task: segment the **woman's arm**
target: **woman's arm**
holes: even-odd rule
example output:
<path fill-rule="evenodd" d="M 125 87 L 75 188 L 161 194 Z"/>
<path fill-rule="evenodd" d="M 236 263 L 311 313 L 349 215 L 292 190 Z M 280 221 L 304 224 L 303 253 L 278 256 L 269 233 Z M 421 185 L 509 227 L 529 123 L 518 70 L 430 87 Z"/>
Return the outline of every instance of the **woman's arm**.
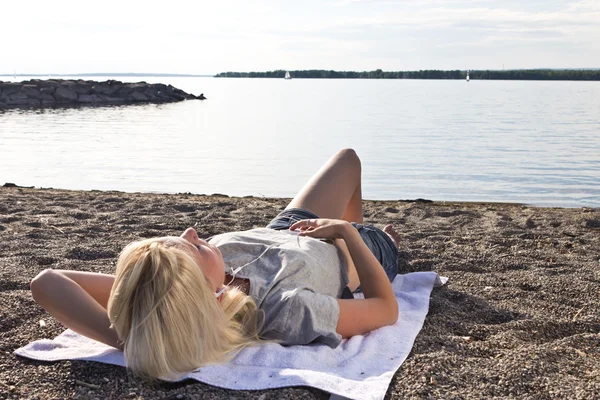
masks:
<path fill-rule="evenodd" d="M 324 238 L 342 238 L 346 244 L 357 271 L 360 281 L 361 289 L 366 299 L 352 299 L 348 300 L 338 299 L 338 303 L 340 307 L 340 314 L 336 331 L 344 337 L 348 337 L 369 332 L 380 327 L 393 324 L 398 320 L 398 306 L 395 296 L 388 278 L 379 262 L 366 245 L 357 230 L 348 222 L 339 220 L 317 219 L 300 221 L 290 227 L 290 229 L 301 229 L 300 235 L 305 236 Z"/>
<path fill-rule="evenodd" d="M 34 278 L 30 285 L 34 300 L 66 327 L 85 336 L 119 349 L 123 349 L 116 332 L 109 321 L 106 306 L 115 277 L 111 275 L 47 269 L 43 271 Z"/>

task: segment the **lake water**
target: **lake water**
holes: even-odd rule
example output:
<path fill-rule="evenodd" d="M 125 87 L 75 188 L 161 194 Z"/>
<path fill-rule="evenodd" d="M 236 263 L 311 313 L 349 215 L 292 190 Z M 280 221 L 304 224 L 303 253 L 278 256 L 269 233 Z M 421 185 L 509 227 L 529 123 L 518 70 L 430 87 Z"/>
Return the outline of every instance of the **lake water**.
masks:
<path fill-rule="evenodd" d="M 368 199 L 390 200 L 424 198 L 433 200 L 519 202 L 542 206 L 600 207 L 600 82 L 470 81 L 410 80 L 344 80 L 184 78 L 114 78 L 121 80 L 169 83 L 193 94 L 204 93 L 208 100 L 158 105 L 32 110 L 11 110 L 0 112 L 0 183 L 11 182 L 24 186 L 154 192 L 182 192 L 291 197 L 331 154 L 342 147 L 354 147 L 363 161 L 363 196 Z"/>

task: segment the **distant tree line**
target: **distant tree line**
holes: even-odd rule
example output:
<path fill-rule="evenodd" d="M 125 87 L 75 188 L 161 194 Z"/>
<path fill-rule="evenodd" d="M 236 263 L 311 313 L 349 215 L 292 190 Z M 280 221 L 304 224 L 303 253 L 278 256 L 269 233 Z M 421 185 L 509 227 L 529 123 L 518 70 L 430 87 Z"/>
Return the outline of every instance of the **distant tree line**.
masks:
<path fill-rule="evenodd" d="M 292 78 L 343 79 L 466 79 L 467 70 L 430 70 L 408 71 L 384 71 L 378 69 L 373 71 L 365 71 L 361 72 L 351 71 L 317 70 L 303 70 L 289 71 Z M 520 69 L 516 70 L 471 70 L 469 74 L 471 79 L 478 80 L 579 80 L 595 81 L 600 80 L 600 70 L 574 69 Z M 229 72 L 219 73 L 215 77 L 274 78 L 284 78 L 286 70 L 275 70 L 263 72 Z"/>

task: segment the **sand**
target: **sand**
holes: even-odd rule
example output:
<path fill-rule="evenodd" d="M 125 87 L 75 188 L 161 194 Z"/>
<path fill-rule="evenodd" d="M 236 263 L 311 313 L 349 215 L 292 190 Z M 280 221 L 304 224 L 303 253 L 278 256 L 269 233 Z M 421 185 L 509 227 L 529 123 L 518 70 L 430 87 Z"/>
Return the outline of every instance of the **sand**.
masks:
<path fill-rule="evenodd" d="M 390 221 L 402 235 L 399 258 L 399 273 L 433 270 L 449 278 L 449 284 L 433 291 L 428 317 L 407 360 L 392 379 L 386 398 L 454 398 L 585 399 L 600 398 L 600 209 L 535 208 L 516 204 L 488 204 L 408 201 L 364 201 L 366 222 L 382 227 Z M 263 226 L 283 208 L 289 199 L 235 198 L 220 195 L 156 194 L 16 188 L 1 187 L 0 192 L 0 344 L 0 398 L 95 398 L 192 399 L 196 398 L 279 399 L 329 399 L 329 394 L 315 389 L 300 387 L 263 391 L 230 391 L 191 381 L 175 384 L 145 383 L 127 376 L 124 368 L 88 362 L 39 362 L 17 357 L 11 353 L 32 340 L 57 336 L 64 329 L 32 300 L 28 282 L 45 268 L 68 269 L 112 273 L 119 250 L 134 239 L 176 234 L 193 225 L 202 236 Z"/>

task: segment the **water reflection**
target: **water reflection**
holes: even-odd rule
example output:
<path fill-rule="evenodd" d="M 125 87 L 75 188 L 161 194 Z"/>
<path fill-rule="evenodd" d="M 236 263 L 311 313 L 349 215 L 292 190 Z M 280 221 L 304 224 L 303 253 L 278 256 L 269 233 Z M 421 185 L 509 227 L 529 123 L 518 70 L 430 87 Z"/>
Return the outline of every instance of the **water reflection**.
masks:
<path fill-rule="evenodd" d="M 147 103 L 131 103 L 129 104 L 58 104 L 41 108 L 39 107 L 26 107 L 28 106 L 13 107 L 5 109 L 0 109 L 0 113 L 8 116 L 12 114 L 32 115 L 39 114 L 51 114 L 59 116 L 62 114 L 73 112 L 81 112 L 93 114 L 93 109 L 99 109 L 107 112 L 128 108 L 150 108 L 159 110 L 168 103 L 153 104 Z"/>
<path fill-rule="evenodd" d="M 296 80 L 183 78 L 156 78 L 156 82 L 167 83 L 191 93 L 205 93 L 210 100 L 175 103 L 89 106 L 30 110 L 13 108 L 0 114 L 0 144 L 3 156 L 0 165 L 0 180 L 26 185 L 80 189 L 169 192 L 220 193 L 290 197 L 333 152 L 342 147 L 354 147 L 363 159 L 364 196 L 373 199 L 427 198 L 436 200 L 507 201 L 546 205 L 579 206 L 600 206 L 600 82 L 577 82 L 473 81 L 468 85 L 455 81 Z"/>

